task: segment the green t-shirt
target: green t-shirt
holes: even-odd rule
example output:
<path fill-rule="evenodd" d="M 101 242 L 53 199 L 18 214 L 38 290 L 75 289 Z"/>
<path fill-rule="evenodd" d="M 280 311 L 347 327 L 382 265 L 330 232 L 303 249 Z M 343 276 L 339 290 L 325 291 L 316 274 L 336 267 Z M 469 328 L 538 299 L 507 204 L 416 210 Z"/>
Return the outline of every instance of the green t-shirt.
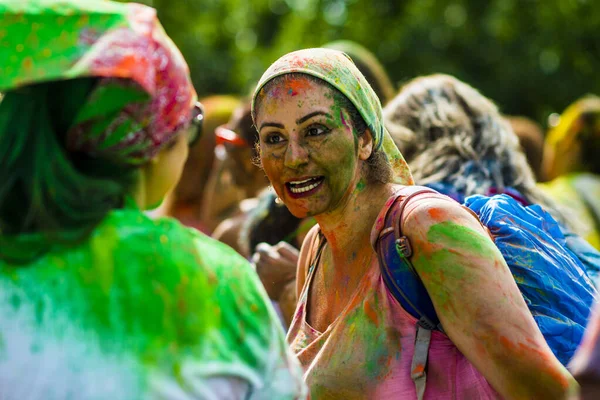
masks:
<path fill-rule="evenodd" d="M 283 331 L 253 270 L 245 260 L 228 247 L 182 225 L 171 219 L 151 220 L 135 208 L 111 211 L 85 242 L 76 245 L 58 244 L 43 247 L 40 235 L 21 235 L 17 237 L 0 237 L 0 399 L 7 400 L 44 399 L 111 399 L 293 399 L 306 397 L 301 368 L 287 348 Z"/>

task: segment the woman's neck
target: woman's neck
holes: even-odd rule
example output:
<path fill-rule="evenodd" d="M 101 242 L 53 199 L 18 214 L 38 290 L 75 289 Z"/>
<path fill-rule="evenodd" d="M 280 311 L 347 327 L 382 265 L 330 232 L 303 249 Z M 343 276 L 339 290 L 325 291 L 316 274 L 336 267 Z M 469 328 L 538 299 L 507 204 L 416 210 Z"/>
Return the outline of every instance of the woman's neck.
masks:
<path fill-rule="evenodd" d="M 327 241 L 333 256 L 334 264 L 346 264 L 360 253 L 370 249 L 370 237 L 371 229 L 379 213 L 386 201 L 393 193 L 393 184 L 369 184 L 363 185 L 362 180 L 349 195 L 344 203 L 332 211 L 315 217 Z"/>
<path fill-rule="evenodd" d="M 147 187 L 146 178 L 145 174 L 140 171 L 138 174 L 137 181 L 129 194 L 136 204 L 140 210 L 145 210 L 147 205 Z"/>

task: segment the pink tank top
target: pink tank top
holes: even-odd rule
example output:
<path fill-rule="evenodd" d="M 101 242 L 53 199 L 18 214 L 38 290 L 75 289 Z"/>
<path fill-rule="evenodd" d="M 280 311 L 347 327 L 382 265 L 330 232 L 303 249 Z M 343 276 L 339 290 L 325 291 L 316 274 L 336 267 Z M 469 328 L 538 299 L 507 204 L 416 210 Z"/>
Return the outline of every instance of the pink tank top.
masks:
<path fill-rule="evenodd" d="M 416 393 L 410 370 L 416 332 L 416 319 L 403 309 L 388 291 L 381 275 L 376 257 L 373 262 L 344 310 L 324 332 L 319 332 L 308 324 L 306 318 L 307 295 L 316 269 L 314 265 L 310 267 L 288 335 L 288 341 L 305 369 L 304 378 L 310 389 L 312 399 L 416 399 Z M 430 346 L 425 399 L 496 399 L 500 397 L 485 379 L 444 334 L 434 330 Z M 315 245 L 310 260 L 314 262 Z M 390 205 L 388 201 L 382 212 Z"/>

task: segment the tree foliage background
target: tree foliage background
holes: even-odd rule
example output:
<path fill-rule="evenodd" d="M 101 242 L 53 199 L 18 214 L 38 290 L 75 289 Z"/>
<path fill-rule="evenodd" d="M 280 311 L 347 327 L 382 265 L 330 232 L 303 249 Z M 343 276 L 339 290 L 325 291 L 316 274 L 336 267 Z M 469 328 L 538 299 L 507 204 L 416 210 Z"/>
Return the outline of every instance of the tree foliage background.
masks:
<path fill-rule="evenodd" d="M 544 123 L 549 113 L 562 111 L 570 102 L 587 93 L 600 94 L 600 80 L 598 74 L 600 63 L 600 3 L 594 0 L 141 0 L 156 8 L 166 30 L 180 48 L 189 63 L 193 79 L 199 94 L 228 93 L 247 94 L 269 64 L 287 52 L 302 48 L 319 46 L 333 40 L 344 39 L 356 41 L 374 52 L 398 86 L 415 76 L 437 72 L 452 74 L 472 85 L 496 102 L 504 113 L 526 115 Z"/>

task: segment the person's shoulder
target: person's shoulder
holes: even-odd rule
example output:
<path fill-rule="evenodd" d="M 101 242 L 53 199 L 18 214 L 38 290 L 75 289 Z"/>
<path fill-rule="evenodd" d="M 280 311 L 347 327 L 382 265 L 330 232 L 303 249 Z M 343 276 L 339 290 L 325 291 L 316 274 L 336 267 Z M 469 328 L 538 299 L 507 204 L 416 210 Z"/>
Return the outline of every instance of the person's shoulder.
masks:
<path fill-rule="evenodd" d="M 304 239 L 300 251 L 299 256 L 298 269 L 305 269 L 307 264 L 315 253 L 317 249 L 316 248 L 318 242 L 317 237 L 320 233 L 320 228 L 318 224 L 315 224 L 308 232 Z"/>
<path fill-rule="evenodd" d="M 186 263 L 209 274 L 233 279 L 254 273 L 248 261 L 227 245 L 209 237 L 193 228 L 187 227 L 174 218 L 164 217 L 153 219 L 138 210 L 120 210 L 111 212 L 109 216 L 94 232 L 92 239 L 110 236 L 114 239 L 118 247 L 138 255 L 159 254 L 168 258 L 168 264 L 177 264 Z"/>
<path fill-rule="evenodd" d="M 226 244 L 208 236 L 198 232 L 193 232 L 195 247 L 199 253 L 205 267 L 210 269 L 214 273 L 222 277 L 232 279 L 241 278 L 244 276 L 255 274 L 249 262 L 235 250 Z"/>
<path fill-rule="evenodd" d="M 479 230 L 481 227 L 478 217 L 470 210 L 449 197 L 445 195 L 437 193 L 426 193 L 412 198 L 406 206 L 403 222 L 404 228 L 413 231 L 420 231 L 426 233 L 430 227 L 439 224 L 448 224 L 475 227 Z"/>
<path fill-rule="evenodd" d="M 174 218 L 168 217 L 152 218 L 142 211 L 135 209 L 112 210 L 103 221 L 96 228 L 90 237 L 92 241 L 101 238 L 112 238 L 118 246 L 128 248 L 137 253 L 145 253 L 154 251 L 158 248 L 166 252 L 171 250 L 177 252 L 184 252 L 189 255 L 195 245 L 194 240 L 203 234 L 192 228 L 187 227 Z"/>

